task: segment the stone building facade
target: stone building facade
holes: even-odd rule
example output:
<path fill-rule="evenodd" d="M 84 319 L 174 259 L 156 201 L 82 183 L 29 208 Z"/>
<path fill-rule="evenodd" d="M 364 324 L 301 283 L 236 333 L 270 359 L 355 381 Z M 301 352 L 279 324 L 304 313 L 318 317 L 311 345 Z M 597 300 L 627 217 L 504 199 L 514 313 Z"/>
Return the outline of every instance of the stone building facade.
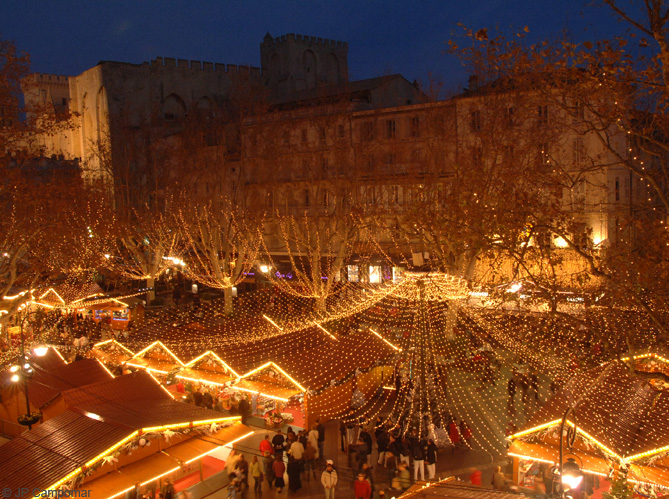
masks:
<path fill-rule="evenodd" d="M 506 92 L 488 93 L 470 90 L 448 101 L 432 102 L 417 87 L 398 74 L 351 82 L 348 78 L 348 45 L 344 42 L 291 34 L 275 38 L 267 34 L 260 45 L 260 67 L 160 58 L 141 64 L 102 62 L 77 76 L 36 75 L 26 98 L 52 103 L 55 111 L 66 108 L 76 113 L 79 126 L 63 135 L 44 139 L 45 152 L 79 159 L 89 170 L 115 181 L 124 172 L 135 171 L 137 185 L 147 184 L 163 173 L 159 150 L 178 142 L 195 127 L 205 128 L 209 135 L 194 156 L 208 165 L 209 174 L 196 187 L 206 194 L 224 195 L 243 185 L 247 202 L 267 209 L 269 213 L 333 209 L 337 202 L 364 205 L 368 211 L 393 212 L 428 196 L 446 196 L 455 165 L 476 169 L 515 162 L 519 164 L 573 165 L 574 173 L 587 162 L 592 165 L 587 176 L 575 177 L 572 185 L 565 185 L 561 200 L 590 231 L 593 245 L 612 240 L 616 233 L 616 211 L 628 211 L 635 192 L 642 195 L 638 182 L 591 135 L 583 134 L 559 111 L 529 96 Z M 621 152 L 627 155 L 625 137 L 613 135 Z"/>

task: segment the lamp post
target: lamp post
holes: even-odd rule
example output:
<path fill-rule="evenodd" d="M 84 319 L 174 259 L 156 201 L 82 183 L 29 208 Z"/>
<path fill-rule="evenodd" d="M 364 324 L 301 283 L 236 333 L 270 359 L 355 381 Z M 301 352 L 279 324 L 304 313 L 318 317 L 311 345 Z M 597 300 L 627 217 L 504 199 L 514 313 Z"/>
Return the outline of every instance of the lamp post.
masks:
<path fill-rule="evenodd" d="M 570 489 L 574 489 L 581 483 L 583 476 L 578 465 L 571 457 L 566 464 L 564 461 L 563 442 L 565 437 L 564 432 L 567 419 L 574 409 L 571 405 L 565 412 L 561 422 L 559 438 L 559 469 L 561 489 L 561 496 L 565 498 L 564 485 L 568 485 Z M 573 428 L 569 428 L 566 437 L 569 448 L 573 445 L 576 435 L 576 427 L 574 423 Z"/>
<path fill-rule="evenodd" d="M 23 385 L 26 404 L 26 413 L 18 417 L 19 424 L 26 426 L 31 429 L 33 424 L 40 420 L 42 415 L 39 411 L 32 413 L 30 407 L 28 381 L 33 376 L 33 370 L 25 353 L 25 343 L 24 324 L 30 314 L 27 310 L 20 323 L 20 337 L 21 339 L 19 360 L 18 364 L 10 369 L 13 373 L 11 380 L 15 382 L 23 379 Z M 46 355 L 47 348 L 43 346 L 39 346 L 34 349 L 36 355 L 41 356 Z"/>

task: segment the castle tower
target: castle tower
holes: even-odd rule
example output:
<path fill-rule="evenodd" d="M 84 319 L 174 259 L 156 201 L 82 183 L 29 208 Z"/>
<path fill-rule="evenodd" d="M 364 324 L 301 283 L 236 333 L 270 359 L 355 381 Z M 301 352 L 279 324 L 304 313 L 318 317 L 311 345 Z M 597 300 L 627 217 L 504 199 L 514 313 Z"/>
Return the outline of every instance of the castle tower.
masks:
<path fill-rule="evenodd" d="M 283 96 L 295 92 L 317 88 L 321 86 L 348 82 L 348 44 L 344 42 L 302 35 L 288 34 L 274 39 L 268 32 L 260 46 L 262 74 L 266 76 L 265 84 L 278 95 Z"/>

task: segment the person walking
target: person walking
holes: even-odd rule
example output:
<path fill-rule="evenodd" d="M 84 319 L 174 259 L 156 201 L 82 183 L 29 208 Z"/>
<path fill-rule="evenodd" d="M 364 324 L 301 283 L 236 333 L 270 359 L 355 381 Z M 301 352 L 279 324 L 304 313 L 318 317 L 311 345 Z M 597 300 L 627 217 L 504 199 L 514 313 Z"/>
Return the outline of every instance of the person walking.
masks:
<path fill-rule="evenodd" d="M 461 439 L 457 424 L 455 420 L 451 420 L 448 426 L 448 431 L 450 439 L 454 449 L 458 447 Z"/>
<path fill-rule="evenodd" d="M 268 482 L 269 489 L 271 490 L 273 489 L 275 476 L 274 475 L 273 464 L 275 460 L 275 455 L 272 453 L 267 453 L 264 458 L 263 461 L 265 476 Z"/>
<path fill-rule="evenodd" d="M 429 439 L 428 444 L 426 450 L 426 459 L 428 476 L 428 480 L 434 480 L 435 476 L 436 465 L 437 457 L 437 447 L 433 439 Z"/>
<path fill-rule="evenodd" d="M 286 468 L 284 464 L 282 455 L 277 454 L 273 463 L 272 467 L 274 475 L 274 484 L 277 490 L 277 493 L 281 493 L 282 489 L 285 485 L 284 476 L 285 471 L 286 473 Z"/>
<path fill-rule="evenodd" d="M 426 444 L 424 440 L 420 439 L 418 436 L 417 431 L 415 431 L 414 436 L 411 443 L 411 452 L 413 460 L 414 477 L 414 481 L 418 481 L 419 472 L 421 477 L 421 481 L 425 481 L 425 472 L 424 468 L 425 450 Z"/>
<path fill-rule="evenodd" d="M 493 472 L 491 483 L 494 489 L 502 491 L 502 490 L 506 490 L 506 479 L 505 475 L 501 472 L 501 466 L 496 466 L 494 474 Z"/>
<path fill-rule="evenodd" d="M 301 480 L 301 464 L 295 459 L 291 456 L 288 463 L 287 470 L 288 477 L 289 483 L 288 481 L 289 488 L 291 492 L 296 492 L 302 487 Z"/>
<path fill-rule="evenodd" d="M 389 443 L 388 439 L 388 435 L 385 429 L 382 425 L 376 427 L 375 436 L 377 445 L 378 453 L 378 457 L 377 464 L 385 466 L 385 455 L 388 449 L 388 445 Z"/>
<path fill-rule="evenodd" d="M 371 485 L 367 479 L 365 473 L 359 473 L 356 480 L 354 484 L 354 491 L 356 499 L 371 499 Z"/>
<path fill-rule="evenodd" d="M 306 480 L 309 481 L 310 479 L 310 471 L 314 479 L 316 479 L 316 475 L 315 470 L 317 450 L 308 442 L 304 451 L 304 460 L 306 475 Z"/>
<path fill-rule="evenodd" d="M 273 453 L 273 448 L 272 444 L 269 439 L 268 433 L 260 443 L 259 446 L 259 450 L 262 456 Z"/>
<path fill-rule="evenodd" d="M 460 424 L 460 433 L 464 443 L 469 447 L 471 448 L 472 431 L 466 422 L 466 421 L 462 420 Z"/>
<path fill-rule="evenodd" d="M 247 424 L 248 418 L 250 414 L 250 405 L 248 400 L 246 396 L 242 394 L 241 399 L 238 405 L 238 410 L 241 417 L 241 423 L 245 425 Z"/>
<path fill-rule="evenodd" d="M 508 380 L 507 386 L 508 396 L 507 409 L 509 416 L 515 416 L 515 398 L 517 385 L 516 383 L 516 379 L 515 375 Z"/>
<path fill-rule="evenodd" d="M 325 426 L 321 423 L 320 419 L 316 419 L 316 429 L 318 432 L 318 455 L 321 460 L 324 459 L 324 450 L 325 430 Z"/>
<path fill-rule="evenodd" d="M 254 482 L 254 492 L 256 497 L 260 497 L 262 492 L 262 487 L 263 475 L 261 467 L 261 464 L 256 456 L 254 455 L 251 462 L 249 466 L 249 475 L 253 478 Z"/>
<path fill-rule="evenodd" d="M 316 449 L 320 448 L 318 446 L 319 433 L 315 425 L 309 432 L 307 436 L 307 441 Z M 317 449 L 316 459 L 317 457 L 317 460 L 320 456 L 320 455 Z"/>
<path fill-rule="evenodd" d="M 359 440 L 363 441 L 367 447 L 366 452 L 366 456 L 367 462 L 371 467 L 371 458 L 370 458 L 372 450 L 372 439 L 371 435 L 367 432 L 365 428 L 361 428 L 359 435 Z"/>
<path fill-rule="evenodd" d="M 278 456 L 283 456 L 285 438 L 280 429 L 278 429 L 276 435 L 272 438 L 272 442 L 274 453 Z"/>
<path fill-rule="evenodd" d="M 323 472 L 321 476 L 321 484 L 323 485 L 325 493 L 325 499 L 334 499 L 334 494 L 338 479 L 337 471 L 334 469 L 332 460 L 326 460 L 326 468 Z"/>

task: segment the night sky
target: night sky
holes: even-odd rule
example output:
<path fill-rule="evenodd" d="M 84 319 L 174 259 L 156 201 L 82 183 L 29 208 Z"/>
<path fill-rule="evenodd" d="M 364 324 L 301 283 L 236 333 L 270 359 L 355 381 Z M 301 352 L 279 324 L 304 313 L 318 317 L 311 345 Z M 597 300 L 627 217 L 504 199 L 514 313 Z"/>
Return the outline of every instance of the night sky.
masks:
<path fill-rule="evenodd" d="M 497 27 L 511 33 L 528 25 L 531 40 L 558 36 L 565 28 L 578 40 L 599 38 L 613 34 L 620 28 L 606 8 L 591 6 L 593 0 L 417 0 L 409 1 L 385 0 L 286 0 L 182 0 L 143 1 L 139 0 L 2 0 L 0 7 L 0 36 L 14 41 L 19 48 L 31 54 L 33 72 L 76 75 L 104 60 L 139 63 L 153 59 L 157 56 L 259 66 L 259 45 L 268 30 L 275 37 L 288 32 L 349 41 L 349 75 L 352 80 L 399 72 L 410 81 L 416 79 L 425 83 L 430 72 L 452 90 L 467 83 L 467 73 L 455 57 L 444 53 L 447 40 L 458 31 L 457 23 L 463 23 L 475 30 L 485 27 L 491 30 Z"/>

